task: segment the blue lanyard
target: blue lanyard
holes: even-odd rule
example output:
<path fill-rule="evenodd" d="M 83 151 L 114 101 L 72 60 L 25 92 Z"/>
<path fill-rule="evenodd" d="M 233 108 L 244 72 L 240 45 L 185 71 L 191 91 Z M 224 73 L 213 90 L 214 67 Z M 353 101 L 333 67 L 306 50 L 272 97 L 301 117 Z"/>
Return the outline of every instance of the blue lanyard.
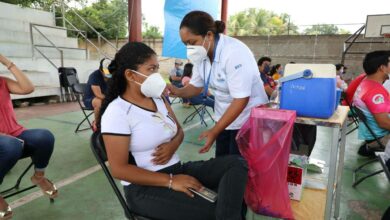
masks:
<path fill-rule="evenodd" d="M 212 64 L 214 63 L 215 59 L 217 46 L 219 41 L 219 34 L 216 34 L 215 37 L 215 43 L 213 53 L 213 60 L 211 64 L 209 74 L 207 80 L 206 79 L 206 66 L 204 62 L 204 77 L 205 83 L 203 93 L 203 99 L 206 99 L 207 97 L 209 85 L 212 71 L 213 66 Z"/>

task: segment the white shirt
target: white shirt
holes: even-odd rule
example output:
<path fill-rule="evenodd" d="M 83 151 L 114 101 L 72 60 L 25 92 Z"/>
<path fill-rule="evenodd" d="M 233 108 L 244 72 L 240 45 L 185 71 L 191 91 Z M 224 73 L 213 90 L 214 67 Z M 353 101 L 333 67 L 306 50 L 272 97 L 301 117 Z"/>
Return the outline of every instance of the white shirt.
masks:
<path fill-rule="evenodd" d="M 237 39 L 221 34 L 218 42 L 214 61 L 212 66 L 208 57 L 203 60 L 203 62 L 194 65 L 193 71 L 193 75 L 189 83 L 196 87 L 204 87 L 209 74 L 211 66 L 212 67 L 209 88 L 213 89 L 215 97 L 215 120 L 219 120 L 230 105 L 234 98 L 244 98 L 249 97 L 249 101 L 243 112 L 225 129 L 230 130 L 239 130 L 249 117 L 251 109 L 254 107 L 268 102 L 268 98 L 265 92 L 260 76 L 255 58 L 253 54 L 247 46 Z"/>
<path fill-rule="evenodd" d="M 147 170 L 156 171 L 172 165 L 180 161 L 179 156 L 175 153 L 167 164 L 163 165 L 155 165 L 151 162 L 154 157 L 152 155 L 158 146 L 171 140 L 177 134 L 177 126 L 172 116 L 170 116 L 163 100 L 159 98 L 157 99 L 153 99 L 157 107 L 158 111 L 154 112 L 140 107 L 125 100 L 119 97 L 110 103 L 103 115 L 101 121 L 101 132 L 102 134 L 131 136 L 129 147 L 130 157 L 132 156 L 136 166 Z M 129 185 L 130 183 L 123 181 L 120 182 L 124 185 Z"/>

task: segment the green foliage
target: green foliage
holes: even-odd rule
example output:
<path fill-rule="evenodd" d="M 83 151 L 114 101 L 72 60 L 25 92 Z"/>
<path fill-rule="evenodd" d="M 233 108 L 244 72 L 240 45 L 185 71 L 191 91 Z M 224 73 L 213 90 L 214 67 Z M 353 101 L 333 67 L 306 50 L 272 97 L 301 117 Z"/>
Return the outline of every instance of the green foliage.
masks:
<path fill-rule="evenodd" d="M 65 17 L 75 26 L 79 29 L 87 31 L 88 38 L 96 38 L 98 37 L 95 32 L 84 23 L 74 12 L 75 11 L 100 33 L 108 39 L 123 38 L 126 36 L 127 30 L 127 0 L 113 0 L 111 1 L 101 0 L 81 9 L 73 9 L 67 10 Z M 68 28 L 72 28 L 68 23 L 67 25 Z"/>
<path fill-rule="evenodd" d="M 312 27 L 304 29 L 304 33 L 310 35 L 326 35 L 343 34 L 350 34 L 350 32 L 344 29 L 339 29 L 336 25 L 332 24 L 320 24 L 316 25 L 313 25 Z"/>
<path fill-rule="evenodd" d="M 0 0 L 0 2 L 3 2 L 13 4 L 19 5 L 23 7 L 32 7 L 41 5 L 46 4 L 47 0 Z"/>
<path fill-rule="evenodd" d="M 337 34 L 338 32 L 338 27 L 334 25 L 323 24 L 319 24 L 317 25 L 313 25 L 312 27 L 304 29 L 304 33 L 310 35 L 315 35 L 332 34 Z"/>
<path fill-rule="evenodd" d="M 295 25 L 289 22 L 290 15 L 283 13 L 279 15 L 273 12 L 267 10 L 261 9 L 251 8 L 244 11 L 238 13 L 234 15 L 230 16 L 228 23 L 228 34 L 236 36 L 245 36 L 268 35 L 295 34 L 297 34 L 298 27 Z"/>
<path fill-rule="evenodd" d="M 142 37 L 146 39 L 153 39 L 162 38 L 162 34 L 160 30 L 159 31 L 159 27 L 151 25 L 151 26 L 147 23 L 144 17 L 142 15 L 142 33 Z"/>
<path fill-rule="evenodd" d="M 61 4 L 61 0 L 0 0 L 0 2 L 4 2 L 6 3 L 18 5 L 24 7 L 28 7 L 36 9 L 46 10 L 46 11 L 50 10 L 53 5 L 56 5 L 57 10 L 59 10 L 59 5 Z M 84 3 L 87 1 L 85 0 L 64 0 L 65 3 L 74 2 Z"/>
<path fill-rule="evenodd" d="M 162 38 L 162 34 L 157 26 L 150 26 L 146 23 L 143 24 L 143 25 L 145 28 L 143 32 L 142 33 L 142 37 L 146 39 L 153 39 Z"/>

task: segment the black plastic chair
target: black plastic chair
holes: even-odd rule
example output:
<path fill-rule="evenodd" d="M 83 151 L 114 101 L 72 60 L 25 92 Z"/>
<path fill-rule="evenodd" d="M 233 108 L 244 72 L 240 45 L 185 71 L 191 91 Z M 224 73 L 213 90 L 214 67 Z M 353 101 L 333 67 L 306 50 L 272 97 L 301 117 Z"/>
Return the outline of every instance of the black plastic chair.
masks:
<path fill-rule="evenodd" d="M 351 186 L 355 187 L 363 181 L 368 178 L 372 176 L 374 176 L 380 173 L 385 172 L 386 176 L 390 183 L 390 174 L 388 169 L 383 158 L 384 153 L 382 152 L 376 152 L 375 155 L 376 155 L 374 159 L 370 160 L 356 168 L 353 173 L 353 185 Z M 370 133 L 374 138 L 373 142 L 374 141 L 376 141 L 381 148 L 385 149 L 385 146 L 381 143 L 379 139 L 375 134 L 372 129 L 368 126 L 367 119 L 363 112 L 358 108 L 354 106 L 351 108 L 356 114 L 359 120 L 364 123 Z M 382 169 L 368 174 L 358 179 L 356 179 L 357 175 L 357 173 L 361 170 L 366 166 L 376 162 L 380 162 Z"/>
<path fill-rule="evenodd" d="M 22 173 L 17 180 L 14 186 L 0 192 L 0 196 L 1 194 L 3 198 L 6 199 L 24 192 L 34 188 L 38 186 L 34 185 L 31 185 L 27 187 L 20 188 L 20 185 L 22 180 L 27 173 L 33 166 L 33 162 L 30 162 L 29 164 Z M 32 155 L 26 154 L 28 153 L 23 153 L 22 157 L 18 160 L 24 159 L 31 156 Z M 50 202 L 53 203 L 54 201 L 54 199 L 50 198 Z"/>
<path fill-rule="evenodd" d="M 183 126 L 184 125 L 189 122 L 193 120 L 196 115 L 198 115 L 200 119 L 202 125 L 208 126 L 204 118 L 205 115 L 207 114 L 212 120 L 214 123 L 215 121 L 210 113 L 207 109 L 207 106 L 203 104 L 199 105 L 195 105 L 191 104 L 191 105 L 194 109 L 194 110 L 191 114 L 187 116 L 183 122 Z M 205 112 L 206 114 L 204 114 Z"/>
<path fill-rule="evenodd" d="M 91 149 L 95 156 L 102 169 L 115 193 L 120 203 L 124 210 L 125 214 L 128 219 L 135 220 L 152 220 L 152 219 L 140 216 L 131 211 L 130 207 L 127 204 L 124 197 L 120 191 L 113 178 L 108 168 L 105 163 L 107 160 L 107 156 L 102 136 L 99 132 L 94 132 L 91 137 Z"/>
<path fill-rule="evenodd" d="M 352 105 L 350 103 L 349 105 L 350 109 L 350 113 L 349 118 L 353 121 L 351 122 L 347 125 L 347 127 L 351 127 L 354 126 L 353 128 L 346 133 L 346 135 L 349 135 L 350 134 L 357 129 L 358 129 L 359 125 L 359 119 Z"/>
<path fill-rule="evenodd" d="M 76 133 L 80 131 L 82 131 L 87 130 L 92 128 L 92 125 L 89 119 L 90 116 L 94 113 L 94 109 L 93 108 L 89 108 L 85 106 L 82 99 L 83 99 L 85 91 L 87 87 L 87 84 L 83 83 L 76 83 L 72 85 L 72 90 L 75 95 L 77 101 L 84 115 L 84 117 L 82 121 L 78 124 L 76 129 L 75 132 Z M 89 127 L 81 129 L 80 130 L 80 126 L 86 121 L 87 121 L 89 125 Z"/>
<path fill-rule="evenodd" d="M 0 192 L 0 195 L 5 199 L 24 192 L 28 190 L 32 189 L 36 187 L 36 185 L 32 185 L 28 187 L 25 187 L 20 189 L 20 185 L 23 178 L 26 174 L 32 167 L 33 166 L 33 162 L 32 161 L 22 173 L 17 180 L 14 186 Z M 28 155 L 26 155 L 19 159 L 22 159 L 28 157 Z"/>
<path fill-rule="evenodd" d="M 69 101 L 67 100 L 74 101 L 74 95 L 72 91 L 72 86 L 79 83 L 79 79 L 78 78 L 76 69 L 72 67 L 60 67 L 58 69 L 60 81 L 61 90 L 61 94 L 63 101 Z M 64 96 L 63 92 L 63 88 L 65 92 L 65 97 L 62 96 Z"/>

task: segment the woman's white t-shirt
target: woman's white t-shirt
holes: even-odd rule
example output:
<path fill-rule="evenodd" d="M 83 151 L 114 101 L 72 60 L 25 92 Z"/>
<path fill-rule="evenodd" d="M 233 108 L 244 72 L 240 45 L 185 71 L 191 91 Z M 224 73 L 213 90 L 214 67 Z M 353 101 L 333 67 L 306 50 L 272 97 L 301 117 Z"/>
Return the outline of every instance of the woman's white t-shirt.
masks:
<path fill-rule="evenodd" d="M 101 133 L 109 135 L 123 135 L 131 137 L 129 147 L 129 157 L 133 157 L 135 165 L 146 170 L 155 171 L 168 167 L 180 161 L 179 156 L 175 153 L 167 164 L 163 165 L 154 165 L 152 161 L 154 158 L 152 155 L 158 146 L 171 140 L 177 134 L 177 126 L 173 118 L 169 113 L 163 99 L 159 98 L 152 98 L 157 108 L 157 113 L 138 106 L 118 97 L 109 104 L 102 117 L 101 122 Z M 123 181 L 120 182 L 124 185 L 129 185 L 130 183 Z"/>

